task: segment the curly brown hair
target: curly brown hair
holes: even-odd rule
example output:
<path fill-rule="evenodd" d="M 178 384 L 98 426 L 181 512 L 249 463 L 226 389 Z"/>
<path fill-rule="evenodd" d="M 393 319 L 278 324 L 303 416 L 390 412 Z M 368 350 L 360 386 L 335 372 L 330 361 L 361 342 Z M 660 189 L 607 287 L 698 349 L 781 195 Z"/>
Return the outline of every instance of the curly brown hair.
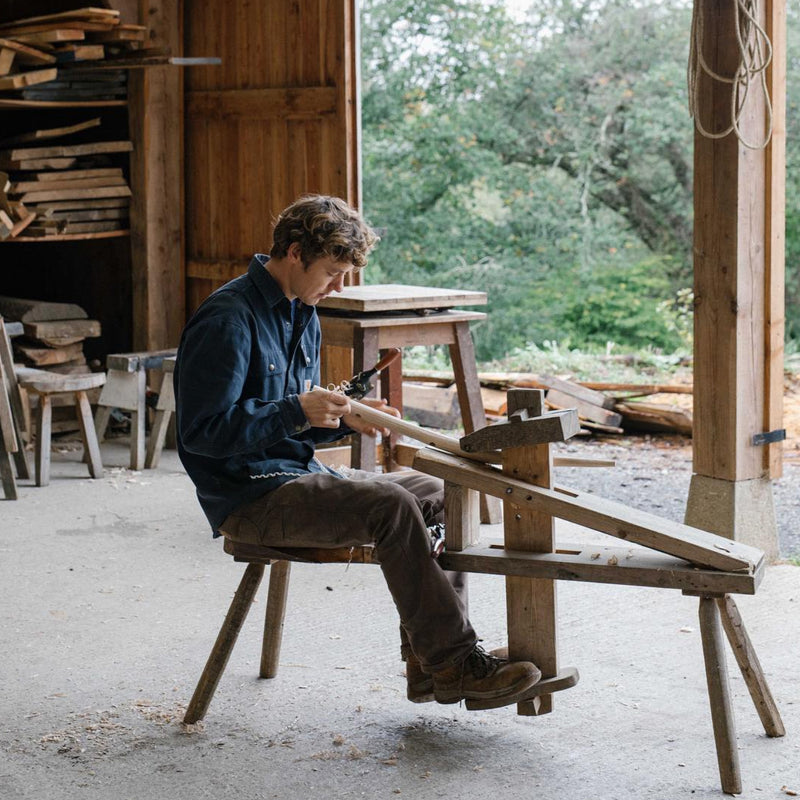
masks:
<path fill-rule="evenodd" d="M 272 258 L 282 258 L 286 256 L 291 245 L 296 242 L 300 245 L 301 258 L 305 268 L 321 257 L 330 257 L 339 262 L 352 263 L 357 270 L 366 265 L 368 254 L 380 238 L 356 211 L 340 198 L 323 195 L 304 195 L 278 215 L 273 234 L 273 245 L 270 252 Z"/>

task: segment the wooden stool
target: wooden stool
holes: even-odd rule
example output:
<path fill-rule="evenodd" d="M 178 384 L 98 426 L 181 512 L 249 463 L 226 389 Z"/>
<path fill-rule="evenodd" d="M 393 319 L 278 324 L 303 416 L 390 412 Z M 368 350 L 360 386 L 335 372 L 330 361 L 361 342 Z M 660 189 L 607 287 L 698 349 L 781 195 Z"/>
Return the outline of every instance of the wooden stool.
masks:
<path fill-rule="evenodd" d="M 39 396 L 35 427 L 36 442 L 35 459 L 35 482 L 37 486 L 44 486 L 49 484 L 51 439 L 52 399 L 54 395 L 69 393 L 73 396 L 91 478 L 102 478 L 103 470 L 98 441 L 95 432 L 87 391 L 102 386 L 105 382 L 105 375 L 101 373 L 92 373 L 84 375 L 62 375 L 35 369 L 22 368 L 17 370 L 20 387 Z"/>
<path fill-rule="evenodd" d="M 372 546 L 335 548 L 331 549 L 295 548 L 278 551 L 266 547 L 237 543 L 225 538 L 224 548 L 236 561 L 248 564 L 186 712 L 183 723 L 193 724 L 205 716 L 263 576 L 265 566 L 271 564 L 269 586 L 259 674 L 263 678 L 272 678 L 277 674 L 283 629 L 291 561 L 300 561 L 309 563 L 378 563 Z"/>
<path fill-rule="evenodd" d="M 146 370 L 160 370 L 166 357 L 175 356 L 176 349 L 169 350 L 114 354 L 108 356 L 106 362 L 108 378 L 97 404 L 95 419 L 95 427 L 99 441 L 103 441 L 109 420 L 112 408 L 117 408 L 131 412 L 130 457 L 130 469 L 141 470 L 145 468 L 146 415 Z"/>

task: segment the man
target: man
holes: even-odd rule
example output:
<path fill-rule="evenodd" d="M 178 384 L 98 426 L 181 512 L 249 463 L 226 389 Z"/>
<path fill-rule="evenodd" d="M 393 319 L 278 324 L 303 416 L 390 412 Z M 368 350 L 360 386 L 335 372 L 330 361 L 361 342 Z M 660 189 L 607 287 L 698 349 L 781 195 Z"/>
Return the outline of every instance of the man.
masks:
<path fill-rule="evenodd" d="M 235 540 L 274 548 L 351 546 L 373 543 L 401 620 L 401 655 L 407 661 L 408 697 L 416 702 L 456 703 L 463 699 L 495 700 L 500 704 L 514 702 L 540 678 L 540 671 L 530 662 L 511 662 L 483 652 L 459 596 L 466 588 L 460 575 L 444 572 L 431 556 L 428 526 L 443 519 L 442 483 L 416 472 L 343 476 L 323 466 L 314 456 L 315 446 L 355 432 L 377 435 L 377 429 L 352 415 L 348 398 L 340 393 L 310 390 L 319 382 L 320 329 L 314 306 L 332 292 L 342 290 L 346 276 L 363 267 L 377 238 L 358 213 L 340 199 L 316 195 L 301 198 L 278 216 L 270 256 L 255 254 L 246 273 L 217 290 L 202 304 L 185 328 L 178 353 L 175 376 L 179 452 L 213 530 Z M 400 414 L 378 399 L 363 401 L 396 417 Z"/>

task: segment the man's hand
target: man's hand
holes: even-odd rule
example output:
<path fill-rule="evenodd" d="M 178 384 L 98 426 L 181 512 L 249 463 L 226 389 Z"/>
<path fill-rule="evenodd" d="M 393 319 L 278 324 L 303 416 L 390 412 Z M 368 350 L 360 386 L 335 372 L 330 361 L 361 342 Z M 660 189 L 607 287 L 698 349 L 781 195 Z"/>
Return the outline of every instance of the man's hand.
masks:
<path fill-rule="evenodd" d="M 345 423 L 354 430 L 373 437 L 380 433 L 384 436 L 390 435 L 390 430 L 367 422 L 353 414 L 348 414 L 343 417 Z M 386 399 L 367 398 L 358 401 L 372 408 L 383 412 L 400 419 L 401 415 L 397 409 L 388 405 Z"/>
<path fill-rule="evenodd" d="M 351 411 L 349 399 L 340 393 L 332 392 L 316 387 L 314 390 L 298 395 L 298 399 L 308 422 L 312 427 L 333 428 L 338 428 L 342 417 Z"/>

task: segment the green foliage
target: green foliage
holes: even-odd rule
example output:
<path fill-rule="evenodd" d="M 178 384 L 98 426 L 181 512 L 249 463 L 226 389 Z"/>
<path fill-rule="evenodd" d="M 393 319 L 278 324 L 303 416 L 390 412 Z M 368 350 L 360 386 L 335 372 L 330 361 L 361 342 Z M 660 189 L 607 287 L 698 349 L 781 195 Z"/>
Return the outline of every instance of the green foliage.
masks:
<path fill-rule="evenodd" d="M 560 341 L 583 347 L 612 341 L 625 348 L 686 349 L 691 342 L 691 199 L 693 127 L 686 107 L 685 75 L 691 6 L 682 0 L 533 0 L 525 21 L 511 20 L 501 0 L 364 0 L 362 28 L 364 194 L 367 216 L 384 233 L 365 278 L 370 282 L 400 282 L 484 290 L 489 294 L 488 319 L 474 330 L 479 359 L 499 358 L 532 342 Z M 800 108 L 789 98 L 787 214 L 787 331 L 800 337 L 800 190 L 800 138 L 790 133 L 800 128 Z M 789 85 L 800 84 L 800 48 L 790 35 Z M 800 29 L 800 12 L 789 3 L 789 28 Z"/>

